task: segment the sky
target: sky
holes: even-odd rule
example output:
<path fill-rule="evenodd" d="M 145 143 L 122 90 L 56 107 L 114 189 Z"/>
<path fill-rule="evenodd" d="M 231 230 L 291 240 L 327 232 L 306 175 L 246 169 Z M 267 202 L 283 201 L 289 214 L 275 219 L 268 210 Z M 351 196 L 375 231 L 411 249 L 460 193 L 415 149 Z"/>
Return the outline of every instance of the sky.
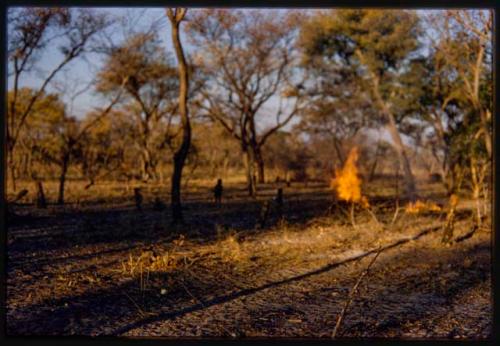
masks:
<path fill-rule="evenodd" d="M 104 63 L 104 55 L 95 53 L 85 54 L 85 59 L 75 59 L 60 73 L 49 87 L 47 91 L 64 91 L 64 100 L 68 106 L 68 110 L 74 115 L 80 118 L 95 107 L 104 106 L 107 101 L 92 89 L 91 84 L 96 73 Z M 171 28 L 163 8 L 121 8 L 104 8 L 94 9 L 98 11 L 108 13 L 114 17 L 120 17 L 127 28 L 136 31 L 147 30 L 153 22 L 157 27 L 157 31 L 163 47 L 175 58 L 171 40 Z M 46 76 L 62 59 L 62 55 L 58 52 L 57 42 L 53 42 L 51 46 L 38 58 L 35 73 L 25 74 L 20 82 L 21 86 L 37 87 L 44 81 L 36 75 Z M 109 29 L 109 36 L 113 42 L 118 43 L 124 38 L 123 27 L 119 25 Z M 187 54 L 193 51 L 186 38 L 181 30 L 181 39 Z M 279 104 L 276 97 L 265 107 L 270 111 Z M 269 9 L 269 11 L 287 11 L 282 9 Z M 8 84 L 9 89 L 13 86 L 10 78 Z"/>
<path fill-rule="evenodd" d="M 90 87 L 96 73 L 104 63 L 104 55 L 96 53 L 86 53 L 83 59 L 77 58 L 67 65 L 64 70 L 55 77 L 54 82 L 49 85 L 48 92 L 65 90 L 67 104 L 72 105 L 71 112 L 78 117 L 82 117 L 89 111 L 102 105 L 105 100 Z M 159 37 L 167 51 L 173 53 L 172 44 L 170 40 L 171 30 L 163 9 L 157 8 L 142 9 L 134 8 L 100 8 L 95 11 L 108 13 L 113 16 L 122 17 L 124 22 L 138 31 L 148 28 L 153 21 L 159 21 Z M 56 42 L 52 43 L 37 60 L 35 71 L 23 75 L 20 86 L 39 87 L 42 83 L 45 76 L 63 59 L 59 51 Z M 108 31 L 111 38 L 114 42 L 119 42 L 123 37 L 122 30 L 117 30 L 118 25 Z M 12 88 L 13 80 L 9 77 L 8 88 Z"/>
<path fill-rule="evenodd" d="M 88 53 L 82 58 L 77 58 L 67 65 L 54 79 L 47 89 L 48 92 L 60 92 L 70 114 L 78 118 L 82 118 L 90 111 L 97 107 L 106 106 L 109 101 L 95 91 L 91 84 L 96 74 L 103 65 L 105 57 L 102 53 Z M 164 8 L 130 8 L 122 7 L 116 8 L 110 7 L 108 8 L 95 8 L 96 11 L 108 13 L 113 17 L 119 17 L 121 21 L 106 32 L 114 44 L 123 41 L 125 27 L 136 32 L 145 31 L 149 29 L 154 22 L 158 35 L 162 45 L 175 61 L 175 54 L 171 39 L 171 27 Z M 20 81 L 20 86 L 39 87 L 43 82 L 44 78 L 63 58 L 59 52 L 57 42 L 53 42 L 37 60 L 36 68 L 33 73 L 26 73 Z M 263 107 L 263 111 L 272 114 L 279 106 L 279 97 L 273 97 Z M 181 39 L 185 52 L 189 55 L 194 50 L 181 30 Z M 274 116 L 269 117 L 263 117 L 263 121 L 257 125 L 267 127 L 275 125 Z M 298 120 L 293 119 L 286 127 L 292 127 Z M 11 77 L 8 81 L 8 88 L 11 89 L 13 82 Z M 267 9 L 271 11 L 282 12 L 286 9 Z"/>

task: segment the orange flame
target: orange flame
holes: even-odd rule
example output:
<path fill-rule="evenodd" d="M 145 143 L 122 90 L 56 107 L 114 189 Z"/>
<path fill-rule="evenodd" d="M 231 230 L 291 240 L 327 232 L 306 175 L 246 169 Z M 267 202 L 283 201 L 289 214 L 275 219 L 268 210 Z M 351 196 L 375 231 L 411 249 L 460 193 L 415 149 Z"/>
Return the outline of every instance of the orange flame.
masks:
<path fill-rule="evenodd" d="M 441 207 L 434 203 L 429 201 L 423 202 L 419 200 L 416 201 L 416 202 L 408 204 L 405 209 L 405 212 L 411 214 L 417 214 L 421 212 L 428 211 L 441 211 Z"/>
<path fill-rule="evenodd" d="M 336 170 L 335 177 L 331 181 L 330 187 L 336 190 L 338 197 L 342 200 L 354 203 L 359 203 L 366 207 L 369 207 L 368 199 L 361 194 L 361 184 L 362 182 L 358 175 L 358 171 L 356 164 L 358 157 L 358 152 L 357 147 L 353 147 L 350 152 L 344 165 L 340 170 Z"/>

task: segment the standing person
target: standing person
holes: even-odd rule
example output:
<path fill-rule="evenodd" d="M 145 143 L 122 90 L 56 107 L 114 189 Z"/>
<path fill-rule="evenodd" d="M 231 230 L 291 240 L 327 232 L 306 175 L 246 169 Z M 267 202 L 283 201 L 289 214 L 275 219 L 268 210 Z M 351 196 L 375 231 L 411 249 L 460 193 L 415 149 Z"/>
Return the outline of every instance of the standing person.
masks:
<path fill-rule="evenodd" d="M 222 198 L 223 188 L 222 183 L 222 179 L 218 178 L 217 183 L 214 188 L 213 190 L 214 194 L 214 201 L 220 206 Z"/>

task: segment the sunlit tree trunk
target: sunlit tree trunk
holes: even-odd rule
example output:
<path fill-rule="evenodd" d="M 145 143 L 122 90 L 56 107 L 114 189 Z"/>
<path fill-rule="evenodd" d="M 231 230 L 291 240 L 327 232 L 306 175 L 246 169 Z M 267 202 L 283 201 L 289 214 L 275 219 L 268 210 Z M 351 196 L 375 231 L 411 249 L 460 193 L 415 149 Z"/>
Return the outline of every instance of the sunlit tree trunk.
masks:
<path fill-rule="evenodd" d="M 257 179 L 259 183 L 265 183 L 265 165 L 264 160 L 262 156 L 261 148 L 260 147 L 255 150 L 255 160 L 257 167 Z"/>
<path fill-rule="evenodd" d="M 392 139 L 394 148 L 397 151 L 398 157 L 403 167 L 404 177 L 404 195 L 411 200 L 416 199 L 416 188 L 415 179 L 412 173 L 410 163 L 405 151 L 401 137 L 397 127 L 394 114 L 387 103 L 382 96 L 380 90 L 380 83 L 379 76 L 368 68 L 370 78 L 372 85 L 372 92 L 374 100 L 380 110 L 385 117 L 388 123 L 387 123 L 386 127 Z M 368 66 L 364 55 L 359 49 L 355 51 L 361 63 Z"/>
<path fill-rule="evenodd" d="M 336 152 L 340 165 L 341 166 L 343 166 L 345 162 L 345 158 L 344 154 L 342 150 L 340 141 L 335 137 L 333 139 L 334 148 Z"/>
<path fill-rule="evenodd" d="M 146 181 L 156 177 L 156 168 L 153 162 L 152 156 L 150 152 L 146 147 L 142 151 L 142 160 L 141 175 L 143 180 Z"/>
<path fill-rule="evenodd" d="M 246 171 L 247 189 L 249 196 L 254 197 L 256 196 L 255 171 L 254 168 L 255 167 L 254 163 L 255 161 L 254 157 L 253 152 L 248 146 L 244 144 L 242 149 L 245 169 Z"/>
<path fill-rule="evenodd" d="M 179 29 L 181 21 L 183 20 L 187 10 L 185 9 L 176 8 L 175 10 L 167 9 L 167 15 L 170 20 L 172 27 L 172 39 L 178 61 L 179 79 L 180 83 L 179 88 L 179 110 L 181 118 L 182 134 L 182 143 L 174 155 L 174 168 L 172 176 L 171 189 L 171 207 L 173 223 L 183 222 L 183 218 L 181 200 L 181 185 L 182 173 L 189 150 L 191 141 L 191 127 L 189 117 L 187 102 L 189 84 L 187 66 L 179 34 Z"/>
<path fill-rule="evenodd" d="M 387 113 L 387 117 L 389 121 L 387 128 L 389 132 L 394 143 L 394 146 L 398 154 L 399 159 L 402 164 L 404 175 L 404 193 L 406 197 L 412 200 L 416 198 L 416 189 L 415 180 L 413 175 L 411 169 L 410 163 L 405 151 L 404 146 L 399 133 L 397 129 L 394 117 L 391 113 Z"/>

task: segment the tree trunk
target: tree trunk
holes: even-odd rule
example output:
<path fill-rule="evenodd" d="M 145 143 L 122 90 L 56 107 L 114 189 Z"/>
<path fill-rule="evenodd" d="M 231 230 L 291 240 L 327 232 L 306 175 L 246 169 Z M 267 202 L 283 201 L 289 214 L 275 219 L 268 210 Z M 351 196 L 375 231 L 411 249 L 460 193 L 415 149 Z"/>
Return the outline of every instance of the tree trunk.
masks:
<path fill-rule="evenodd" d="M 11 160 L 11 162 L 9 166 L 10 170 L 12 183 L 12 187 L 14 192 L 16 191 L 16 178 L 15 174 L 16 174 L 15 166 L 13 160 Z"/>
<path fill-rule="evenodd" d="M 254 162 L 253 151 L 246 146 L 244 145 L 242 149 L 243 152 L 244 164 L 246 170 L 247 188 L 250 197 L 255 197 L 256 195 L 255 177 L 254 166 Z"/>
<path fill-rule="evenodd" d="M 145 147 L 142 151 L 142 161 L 141 175 L 143 180 L 146 181 L 157 178 L 156 177 L 156 172 L 155 165 L 153 162 L 150 151 L 146 148 Z"/>
<path fill-rule="evenodd" d="M 375 173 L 378 161 L 378 157 L 377 155 L 374 159 L 374 161 L 370 170 L 370 171 L 368 179 L 369 182 L 373 181 L 374 177 L 375 177 Z"/>
<path fill-rule="evenodd" d="M 259 183 L 265 183 L 265 166 L 260 147 L 255 149 L 255 161 L 257 165 L 257 178 Z"/>
<path fill-rule="evenodd" d="M 336 153 L 340 162 L 340 167 L 342 167 L 344 165 L 345 161 L 345 157 L 342 150 L 340 145 L 340 141 L 336 138 L 333 138 L 333 142 Z"/>
<path fill-rule="evenodd" d="M 38 180 L 37 182 L 36 180 L 36 187 L 37 193 L 36 204 L 37 208 L 44 209 L 48 206 L 47 205 L 42 182 Z"/>
<path fill-rule="evenodd" d="M 375 153 L 375 157 L 369 173 L 368 181 L 371 182 L 374 178 L 379 156 L 380 144 L 380 142 L 377 143 L 377 148 Z"/>
<path fill-rule="evenodd" d="M 12 186 L 14 193 L 16 190 L 16 180 L 15 173 L 14 152 L 12 147 L 10 146 L 8 146 L 8 153 L 7 151 L 8 157 L 8 169 L 10 169 L 6 172 L 10 172 L 10 177 L 12 182 Z"/>
<path fill-rule="evenodd" d="M 142 153 L 142 157 L 141 174 L 141 178 L 143 181 L 147 181 L 148 179 L 148 162 L 146 158 L 144 152 L 145 152 L 143 149 Z"/>
<path fill-rule="evenodd" d="M 185 15 L 186 9 L 176 9 L 175 12 L 171 9 L 167 9 L 167 13 L 172 25 L 172 39 L 178 61 L 179 81 L 179 110 L 181 118 L 182 134 L 182 142 L 179 148 L 174 155 L 174 166 L 171 185 L 171 208 L 173 223 L 183 222 L 183 218 L 181 200 L 181 187 L 182 171 L 189 151 L 191 140 L 191 129 L 187 101 L 189 84 L 187 66 L 182 46 L 179 35 L 179 26 Z"/>
<path fill-rule="evenodd" d="M 394 146 L 398 154 L 399 160 L 401 161 L 403 169 L 405 179 L 404 180 L 404 195 L 411 200 L 414 200 L 416 197 L 416 191 L 415 180 L 413 175 L 411 169 L 410 163 L 405 151 L 404 146 L 399 133 L 396 126 L 394 118 L 392 113 L 387 113 L 389 123 L 387 127 L 394 143 Z"/>
<path fill-rule="evenodd" d="M 482 110 L 480 111 L 481 117 L 481 125 L 482 127 L 485 144 L 486 149 L 488 154 L 488 156 L 491 160 L 492 154 L 492 137 L 488 127 L 488 123 L 489 119 L 491 116 L 491 112 L 488 110 Z"/>
<path fill-rule="evenodd" d="M 410 163 L 406 154 L 402 140 L 396 125 L 394 115 L 387 104 L 381 96 L 379 88 L 379 77 L 372 71 L 370 71 L 370 75 L 373 85 L 372 91 L 376 102 L 388 121 L 387 128 L 394 143 L 394 147 L 398 154 L 399 159 L 402 164 L 405 178 L 404 187 L 404 195 L 411 200 L 415 200 L 416 196 L 416 186 L 414 177 L 411 170 Z M 360 50 L 356 50 L 356 54 L 362 63 L 366 65 L 364 56 Z"/>
<path fill-rule="evenodd" d="M 59 180 L 59 187 L 58 198 L 57 203 L 61 205 L 65 204 L 64 203 L 65 182 L 68 168 L 69 160 L 69 156 L 65 154 L 62 161 L 61 172 Z"/>

